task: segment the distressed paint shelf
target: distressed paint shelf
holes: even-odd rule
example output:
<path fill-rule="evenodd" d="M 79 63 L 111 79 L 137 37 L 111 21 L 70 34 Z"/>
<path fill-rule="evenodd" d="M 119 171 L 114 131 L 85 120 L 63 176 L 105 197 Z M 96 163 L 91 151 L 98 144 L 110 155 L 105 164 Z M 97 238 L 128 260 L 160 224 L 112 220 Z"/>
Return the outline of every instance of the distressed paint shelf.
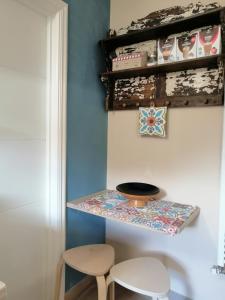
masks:
<path fill-rule="evenodd" d="M 213 9 L 207 12 L 198 14 L 185 18 L 168 23 L 157 26 L 150 28 L 140 30 L 130 33 L 109 38 L 100 41 L 101 46 L 105 49 L 106 52 L 110 52 L 119 46 L 123 46 L 128 45 L 132 43 L 136 43 L 153 39 L 156 39 L 160 37 L 166 37 L 171 34 L 178 33 L 189 30 L 191 30 L 205 26 L 212 25 L 217 25 L 221 23 L 223 16 L 224 12 L 224 8 Z"/>
<path fill-rule="evenodd" d="M 204 57 L 194 59 L 190 59 L 177 62 L 162 64 L 155 65 L 148 67 L 128 69 L 124 70 L 114 71 L 105 72 L 101 74 L 101 77 L 105 78 L 116 79 L 121 79 L 134 77 L 141 76 L 151 76 L 149 75 L 164 73 L 181 71 L 190 69 L 205 68 L 217 68 L 220 63 L 222 60 L 222 56 L 220 55 L 216 55 L 212 56 Z"/>
<path fill-rule="evenodd" d="M 224 77 L 223 73 L 225 57 L 225 7 L 212 9 L 203 13 L 197 13 L 185 18 L 178 19 L 173 21 L 148 28 L 130 32 L 130 33 L 108 38 L 100 41 L 105 57 L 107 71 L 101 74 L 101 78 L 105 86 L 107 94 L 105 101 L 105 110 L 118 110 L 137 109 L 141 106 L 149 106 L 151 101 L 154 101 L 155 106 L 182 107 L 203 107 L 219 105 L 223 105 L 224 101 L 223 83 Z M 171 34 L 187 31 L 209 25 L 217 25 L 221 23 L 221 34 L 222 46 L 221 55 L 198 58 L 147 67 L 116 71 L 111 71 L 111 53 L 118 47 L 125 46 L 153 39 L 165 37 Z M 208 73 L 208 77 L 205 81 L 205 88 L 198 93 L 194 91 L 198 89 L 191 87 L 188 91 L 188 80 L 184 78 L 185 74 L 177 74 L 184 71 L 188 72 L 194 70 L 196 73 L 203 69 Z M 173 78 L 173 82 L 179 82 L 179 88 L 175 88 L 173 93 L 167 94 L 167 81 L 167 74 L 173 74 L 174 77 L 180 76 L 179 80 Z M 130 85 L 121 81 L 127 80 L 133 81 Z M 149 81 L 148 86 L 140 82 L 145 80 Z M 193 86 L 193 75 L 189 82 Z M 219 74 L 213 76 L 211 70 Z M 181 84 L 183 86 L 184 93 L 181 92 Z M 138 85 L 143 94 L 137 90 Z M 220 75 L 221 81 L 218 78 Z M 214 88 L 217 84 L 217 89 Z"/>
<path fill-rule="evenodd" d="M 156 232 L 167 234 L 172 236 L 178 234 L 194 220 L 199 214 L 200 210 L 198 207 L 162 200 L 150 201 L 147 207 L 141 209 L 128 206 L 128 202 L 119 192 L 110 190 L 104 190 L 104 191 L 83 197 L 67 203 L 67 207 L 73 209 L 115 221 L 136 226 Z"/>
<path fill-rule="evenodd" d="M 182 96 L 171 97 L 167 97 L 163 99 L 153 99 L 152 101 L 156 107 L 160 107 L 165 106 L 173 108 L 192 107 L 197 107 L 218 106 L 223 105 L 224 101 L 224 97 L 222 93 L 217 95 L 210 95 L 190 96 L 186 97 Z M 107 108 L 105 109 L 108 110 L 132 110 L 136 109 L 140 107 L 149 107 L 150 103 L 149 99 L 136 100 L 122 99 L 124 100 L 111 102 Z"/>

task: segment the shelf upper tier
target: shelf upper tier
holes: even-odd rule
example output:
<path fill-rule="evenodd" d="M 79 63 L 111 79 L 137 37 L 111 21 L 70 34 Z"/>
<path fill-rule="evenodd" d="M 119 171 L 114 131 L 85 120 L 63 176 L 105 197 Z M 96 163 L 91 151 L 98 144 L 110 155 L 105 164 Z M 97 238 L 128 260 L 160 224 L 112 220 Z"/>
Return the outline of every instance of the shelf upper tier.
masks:
<path fill-rule="evenodd" d="M 102 77 L 106 78 L 119 79 L 135 77 L 140 76 L 149 76 L 155 74 L 173 72 L 191 69 L 204 68 L 214 68 L 218 67 L 220 60 L 222 60 L 222 56 L 218 55 L 213 55 L 215 56 L 210 56 L 193 59 L 186 60 L 170 63 L 154 65 L 149 67 L 135 68 L 123 70 L 107 72 L 101 74 Z"/>
<path fill-rule="evenodd" d="M 185 18 L 168 23 L 153 27 L 140 30 L 126 34 L 105 39 L 100 42 L 106 51 L 109 52 L 120 46 L 123 46 L 144 41 L 154 39 L 161 37 L 165 37 L 171 34 L 183 32 L 188 30 L 188 31 L 205 26 L 212 25 L 216 25 L 221 24 L 221 15 L 224 11 L 224 7 L 212 10 L 203 13 L 194 15 L 190 17 Z"/>

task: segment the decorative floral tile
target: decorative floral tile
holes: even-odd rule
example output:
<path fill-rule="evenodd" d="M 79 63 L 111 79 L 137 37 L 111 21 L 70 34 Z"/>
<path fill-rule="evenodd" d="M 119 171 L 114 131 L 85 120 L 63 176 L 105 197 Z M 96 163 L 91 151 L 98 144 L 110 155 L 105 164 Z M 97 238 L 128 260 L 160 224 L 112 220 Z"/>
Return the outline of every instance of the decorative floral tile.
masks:
<path fill-rule="evenodd" d="M 114 220 L 120 221 L 125 223 L 132 224 L 147 228 L 153 231 L 166 233 L 170 235 L 174 235 L 180 232 L 183 227 L 188 224 L 189 220 L 198 214 L 199 208 L 191 206 L 162 200 L 150 201 L 145 208 L 140 208 L 130 207 L 127 200 L 117 191 L 106 190 L 99 193 L 88 196 L 77 200 L 73 206 L 76 209 Z"/>
<path fill-rule="evenodd" d="M 166 132 L 165 129 L 166 123 L 167 107 L 147 107 L 145 108 L 139 108 L 139 125 L 140 123 L 139 131 L 141 135 L 146 135 L 164 137 L 166 136 Z"/>

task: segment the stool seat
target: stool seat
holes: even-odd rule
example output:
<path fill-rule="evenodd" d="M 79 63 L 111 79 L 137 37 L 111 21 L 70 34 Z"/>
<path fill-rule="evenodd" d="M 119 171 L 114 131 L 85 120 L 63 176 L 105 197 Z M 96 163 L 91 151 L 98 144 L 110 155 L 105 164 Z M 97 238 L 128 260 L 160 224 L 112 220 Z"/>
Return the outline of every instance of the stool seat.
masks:
<path fill-rule="evenodd" d="M 125 261 L 115 265 L 111 268 L 110 273 L 112 280 L 116 282 L 120 285 L 132 291 L 148 296 L 155 298 L 166 297 L 169 291 L 170 287 L 170 282 L 168 273 L 166 269 L 162 263 L 158 260 L 154 258 L 148 257 L 142 257 Z"/>
<path fill-rule="evenodd" d="M 96 245 L 90 245 L 82 246 L 70 249 L 64 252 L 63 257 L 66 264 L 75 269 L 79 271 L 88 275 L 95 276 L 101 276 L 107 273 L 111 267 L 114 263 L 115 256 L 114 250 L 110 245 L 102 244 L 98 244 Z"/>

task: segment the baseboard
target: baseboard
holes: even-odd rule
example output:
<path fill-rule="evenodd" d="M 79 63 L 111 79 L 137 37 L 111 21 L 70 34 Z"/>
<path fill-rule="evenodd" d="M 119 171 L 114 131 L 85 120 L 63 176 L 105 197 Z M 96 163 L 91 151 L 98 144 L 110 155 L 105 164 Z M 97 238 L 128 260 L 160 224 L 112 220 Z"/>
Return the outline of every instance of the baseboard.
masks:
<path fill-rule="evenodd" d="M 79 282 L 79 283 L 74 286 L 67 292 L 66 291 L 65 298 L 63 299 L 68 300 L 73 300 L 80 296 L 83 292 L 92 287 L 95 283 L 95 277 L 87 276 L 86 277 Z"/>
<path fill-rule="evenodd" d="M 172 291 L 171 290 L 170 295 L 171 299 L 176 300 L 191 300 L 191 299 L 184 296 L 176 293 Z"/>

